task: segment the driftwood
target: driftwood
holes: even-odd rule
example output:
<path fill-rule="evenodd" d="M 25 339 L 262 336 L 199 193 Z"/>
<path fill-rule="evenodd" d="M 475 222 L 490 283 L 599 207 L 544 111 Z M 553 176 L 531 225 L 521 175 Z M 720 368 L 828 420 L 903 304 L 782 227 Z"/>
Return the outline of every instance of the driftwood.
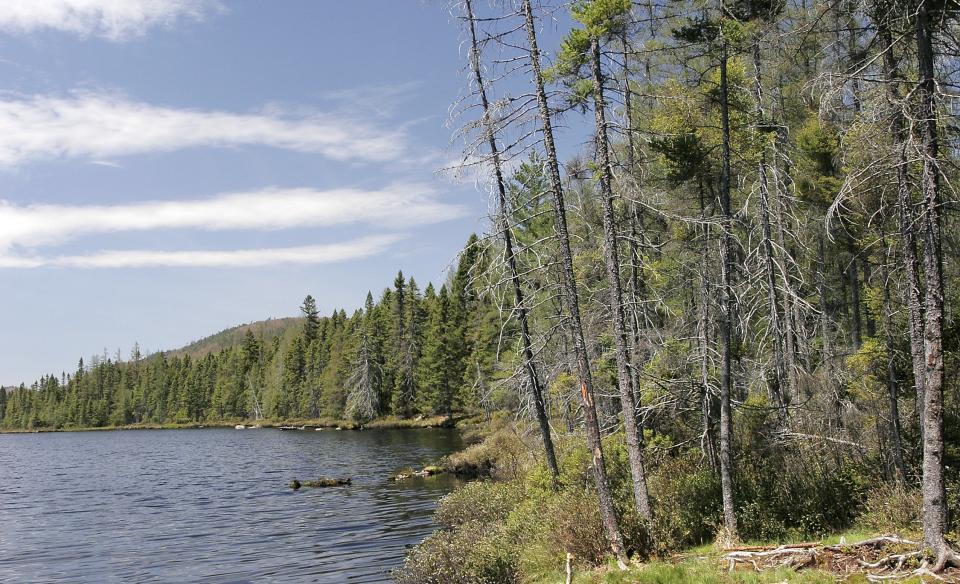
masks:
<path fill-rule="evenodd" d="M 776 549 L 783 546 L 772 545 L 767 546 L 745 546 L 724 548 L 723 552 L 737 552 L 746 551 L 750 552 L 755 551 L 764 551 Z M 789 544 L 789 548 L 793 549 L 810 548 L 820 546 L 821 542 L 804 542 L 798 543 Z"/>
<path fill-rule="evenodd" d="M 295 479 L 289 485 L 293 490 L 297 490 L 302 487 L 309 488 L 319 488 L 339 486 L 347 486 L 352 484 L 352 478 L 332 478 L 322 477 L 317 480 L 306 480 L 301 483 L 299 480 Z"/>
<path fill-rule="evenodd" d="M 947 582 L 960 582 L 960 571 L 935 573 L 930 567 L 921 543 L 895 535 L 884 535 L 850 544 L 844 542 L 826 546 L 813 542 L 772 546 L 749 546 L 726 549 L 723 558 L 727 563 L 729 571 L 733 571 L 739 565 L 748 565 L 756 571 L 786 567 L 797 569 L 818 568 L 845 576 L 860 572 L 869 582 L 882 582 L 897 581 L 918 577 Z"/>
<path fill-rule="evenodd" d="M 417 470 L 408 469 L 390 477 L 390 481 L 399 482 L 415 477 L 424 478 L 446 473 L 445 469 L 439 466 L 430 465 L 425 467 L 421 470 L 417 471 Z"/>

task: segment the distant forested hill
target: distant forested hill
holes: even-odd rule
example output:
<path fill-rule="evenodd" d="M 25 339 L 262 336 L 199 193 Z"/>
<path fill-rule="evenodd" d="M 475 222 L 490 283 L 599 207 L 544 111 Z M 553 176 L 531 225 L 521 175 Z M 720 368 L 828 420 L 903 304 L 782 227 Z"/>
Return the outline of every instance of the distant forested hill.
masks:
<path fill-rule="evenodd" d="M 209 354 L 242 345 L 247 331 L 251 331 L 256 337 L 271 341 L 274 337 L 281 336 L 290 329 L 302 324 L 303 317 L 286 317 L 277 319 L 271 318 L 264 320 L 238 325 L 192 342 L 179 349 L 168 351 L 167 356 L 183 356 L 188 355 L 192 358 L 202 358 Z"/>

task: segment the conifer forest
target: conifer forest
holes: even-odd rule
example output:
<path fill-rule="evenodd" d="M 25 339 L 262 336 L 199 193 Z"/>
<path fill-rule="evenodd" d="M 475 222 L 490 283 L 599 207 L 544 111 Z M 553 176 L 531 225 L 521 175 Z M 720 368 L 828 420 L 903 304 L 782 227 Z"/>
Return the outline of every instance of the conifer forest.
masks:
<path fill-rule="evenodd" d="M 26 385 L 0 391 L 0 426 L 12 430 L 263 420 L 349 420 L 360 425 L 382 418 L 479 417 L 500 428 L 479 445 L 494 480 L 468 484 L 440 503 L 441 530 L 413 551 L 395 577 L 401 582 L 536 582 L 537 548 L 561 564 L 564 551 L 573 553 L 575 566 L 627 565 L 711 542 L 802 541 L 868 524 L 876 533 L 913 528 L 927 558 L 914 575 L 947 574 L 960 566 L 960 224 L 958 125 L 960 84 L 960 6 L 947 0 L 573 0 L 458 0 L 446 8 L 460 32 L 463 92 L 450 111 L 459 163 L 444 171 L 476 184 L 490 211 L 483 232 L 463 234 L 465 244 L 443 282 L 416 282 L 402 274 L 368 293 L 361 309 L 320 314 L 311 295 L 281 327 L 246 326 L 199 351 L 104 353 Z M 590 139 L 570 144 L 577 130 Z"/>

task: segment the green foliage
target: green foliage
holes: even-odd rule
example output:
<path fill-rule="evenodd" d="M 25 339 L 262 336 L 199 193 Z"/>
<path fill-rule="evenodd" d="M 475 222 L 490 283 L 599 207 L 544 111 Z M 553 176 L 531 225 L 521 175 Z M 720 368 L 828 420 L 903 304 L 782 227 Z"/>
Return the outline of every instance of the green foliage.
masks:
<path fill-rule="evenodd" d="M 472 522 L 452 531 L 437 531 L 409 553 L 402 567 L 393 573 L 394 580 L 399 584 L 508 584 L 520 581 L 515 569 L 516 561 L 515 548 L 505 546 L 496 526 Z"/>
<path fill-rule="evenodd" d="M 504 521 L 524 497 L 523 484 L 516 482 L 475 481 L 467 484 L 441 499 L 438 503 L 434 518 L 441 526 L 453 528 L 470 523 L 492 524 Z"/>
<path fill-rule="evenodd" d="M 654 553 L 665 553 L 690 546 L 700 545 L 711 541 L 722 519 L 719 477 L 710 468 L 703 465 L 702 457 L 695 451 L 682 456 L 665 460 L 650 477 L 650 484 L 656 510 L 650 538 L 655 546 Z"/>
<path fill-rule="evenodd" d="M 898 484 L 882 482 L 870 490 L 865 500 L 862 513 L 857 520 L 859 525 L 868 530 L 884 533 L 916 533 L 921 531 L 922 496 L 919 490 L 906 488 Z"/>

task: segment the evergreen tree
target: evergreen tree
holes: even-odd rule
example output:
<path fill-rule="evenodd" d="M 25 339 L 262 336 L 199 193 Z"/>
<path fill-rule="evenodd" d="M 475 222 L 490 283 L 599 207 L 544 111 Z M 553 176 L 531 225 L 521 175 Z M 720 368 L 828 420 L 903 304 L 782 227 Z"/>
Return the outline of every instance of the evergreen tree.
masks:
<path fill-rule="evenodd" d="M 307 344 L 311 343 L 318 335 L 319 323 L 319 314 L 315 300 L 311 295 L 307 295 L 305 298 L 301 307 L 301 313 L 304 318 L 303 333 L 303 337 Z"/>

